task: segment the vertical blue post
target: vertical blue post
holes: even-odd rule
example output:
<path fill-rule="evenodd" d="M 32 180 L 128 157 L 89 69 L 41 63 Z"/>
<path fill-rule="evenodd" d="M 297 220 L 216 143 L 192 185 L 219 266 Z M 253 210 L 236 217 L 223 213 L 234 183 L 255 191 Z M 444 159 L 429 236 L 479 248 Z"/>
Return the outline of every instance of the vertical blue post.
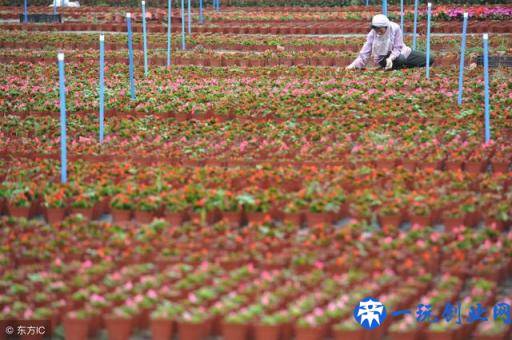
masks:
<path fill-rule="evenodd" d="M 182 50 L 185 50 L 186 48 L 185 35 L 185 15 L 184 0 L 181 0 L 181 11 L 182 29 Z"/>
<path fill-rule="evenodd" d="M 24 17 L 23 21 L 24 23 L 28 23 L 28 9 L 27 0 L 24 0 Z"/>
<path fill-rule="evenodd" d="M 432 5 L 429 1 L 428 5 L 427 14 L 427 32 L 426 53 L 426 78 L 430 80 L 430 45 L 431 17 L 431 13 Z"/>
<path fill-rule="evenodd" d="M 488 45 L 488 34 L 483 34 L 483 45 L 484 53 L 483 57 L 484 71 L 484 80 L 485 102 L 485 143 L 489 142 L 491 138 L 490 125 L 490 113 L 489 82 L 489 78 Z"/>
<path fill-rule="evenodd" d="M 387 16 L 387 0 L 382 0 L 382 14 Z"/>
<path fill-rule="evenodd" d="M 189 34 L 193 33 L 191 31 L 191 0 L 188 0 L 187 18 L 188 20 L 188 34 Z"/>
<path fill-rule="evenodd" d="M 463 79 L 464 69 L 465 57 L 466 39 L 468 20 L 468 13 L 466 12 L 464 13 L 463 26 L 461 43 L 460 60 L 459 77 L 458 100 L 458 105 L 462 105 L 463 91 Z"/>
<path fill-rule="evenodd" d="M 365 3 L 367 7 L 369 4 L 369 0 L 366 0 Z"/>
<path fill-rule="evenodd" d="M 404 0 L 400 0 L 400 11 L 401 19 L 400 24 L 403 36 L 404 34 Z"/>
<path fill-rule="evenodd" d="M 418 12 L 419 0 L 415 0 L 414 11 L 414 15 L 413 34 L 413 44 L 412 49 L 415 50 L 416 50 L 417 31 Z"/>
<path fill-rule="evenodd" d="M 61 139 L 60 137 L 61 147 L 61 183 L 67 183 L 67 157 L 66 138 L 67 140 L 66 131 L 66 101 L 65 84 L 64 61 L 64 54 L 59 52 L 58 57 L 59 79 L 59 86 L 60 108 L 60 131 Z"/>
<path fill-rule="evenodd" d="M 56 7 L 57 0 L 54 0 L 53 5 L 53 14 L 56 15 L 57 13 L 57 5 Z"/>
<path fill-rule="evenodd" d="M 126 16 L 127 25 L 128 37 L 129 61 L 129 69 L 130 87 L 130 91 L 131 99 L 134 100 L 136 99 L 135 91 L 134 72 L 134 63 L 132 34 L 131 21 L 131 13 L 127 13 Z"/>
<path fill-rule="evenodd" d="M 104 137 L 104 35 L 100 34 L 100 55 L 99 86 L 99 140 L 102 144 Z"/>
<path fill-rule="evenodd" d="M 172 15 L 171 4 L 171 0 L 168 0 L 168 21 L 167 26 L 168 24 L 167 35 L 167 67 L 171 67 L 171 56 L 172 42 L 171 31 L 172 33 L 171 27 Z"/>
<path fill-rule="evenodd" d="M 146 18 L 145 1 L 141 1 L 142 9 L 142 14 L 143 34 L 143 43 L 144 63 L 144 74 L 147 78 L 148 72 L 148 67 L 147 46 L 147 35 Z"/>
<path fill-rule="evenodd" d="M 220 13 L 221 7 L 221 0 L 217 0 L 217 11 L 219 11 Z"/>
<path fill-rule="evenodd" d="M 200 20 L 200 24 L 204 24 L 204 20 L 203 7 L 203 0 L 199 0 L 199 10 Z"/>

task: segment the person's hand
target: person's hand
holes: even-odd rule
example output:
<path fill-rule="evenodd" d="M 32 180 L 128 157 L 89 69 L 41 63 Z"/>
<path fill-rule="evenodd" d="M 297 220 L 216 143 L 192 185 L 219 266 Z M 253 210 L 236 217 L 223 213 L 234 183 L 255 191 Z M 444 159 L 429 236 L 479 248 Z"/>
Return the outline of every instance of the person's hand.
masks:
<path fill-rule="evenodd" d="M 386 63 L 385 70 L 389 70 L 392 69 L 393 65 L 393 59 L 392 61 L 391 57 L 390 57 L 386 59 Z"/>
<path fill-rule="evenodd" d="M 355 69 L 355 65 L 351 64 L 349 65 L 346 67 L 345 66 L 345 70 L 351 70 Z"/>

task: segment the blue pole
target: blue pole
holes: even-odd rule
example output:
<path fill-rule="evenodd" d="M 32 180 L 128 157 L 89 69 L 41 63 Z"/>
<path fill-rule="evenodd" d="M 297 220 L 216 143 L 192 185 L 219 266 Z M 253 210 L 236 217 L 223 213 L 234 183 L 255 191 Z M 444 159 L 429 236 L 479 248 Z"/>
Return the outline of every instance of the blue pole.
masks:
<path fill-rule="evenodd" d="M 418 13 L 419 0 L 415 0 L 414 11 L 414 16 L 413 35 L 413 44 L 412 49 L 415 50 L 416 50 L 417 29 Z"/>
<path fill-rule="evenodd" d="M 61 182 L 66 184 L 67 180 L 67 166 L 66 131 L 66 102 L 65 85 L 64 62 L 64 54 L 59 52 L 58 57 L 59 79 L 59 86 L 60 108 L 60 131 L 61 139 L 60 137 L 61 151 Z"/>
<path fill-rule="evenodd" d="M 490 125 L 490 105 L 489 100 L 490 102 L 489 93 L 489 76 L 488 53 L 488 34 L 483 34 L 483 42 L 484 54 L 483 58 L 484 68 L 484 80 L 485 102 L 485 143 L 489 142 L 491 138 Z"/>
<path fill-rule="evenodd" d="M 53 14 L 56 15 L 57 13 L 57 11 L 56 0 L 54 0 L 53 9 Z"/>
<path fill-rule="evenodd" d="M 130 87 L 130 91 L 131 99 L 134 100 L 136 99 L 135 89 L 134 74 L 134 66 L 133 45 L 132 38 L 131 17 L 131 13 L 127 13 L 126 16 L 127 24 L 128 38 L 129 60 L 129 67 Z"/>
<path fill-rule="evenodd" d="M 186 48 L 185 35 L 185 13 L 184 4 L 184 0 L 181 0 L 181 11 L 182 29 L 182 50 L 185 50 Z"/>
<path fill-rule="evenodd" d="M 431 21 L 431 12 L 432 4 L 428 2 L 427 22 L 427 32 L 426 53 L 426 78 L 430 80 L 430 41 Z"/>
<path fill-rule="evenodd" d="M 369 4 L 369 0 L 366 0 L 365 2 L 367 7 Z"/>
<path fill-rule="evenodd" d="M 188 0 L 188 8 L 187 12 L 188 22 L 188 34 L 191 34 L 191 0 Z"/>
<path fill-rule="evenodd" d="M 382 14 L 387 16 L 387 0 L 382 0 Z"/>
<path fill-rule="evenodd" d="M 148 67 L 147 46 L 147 35 L 146 18 L 145 1 L 141 1 L 142 9 L 142 14 L 143 34 L 143 42 L 144 62 L 144 74 L 147 78 L 148 72 Z"/>
<path fill-rule="evenodd" d="M 26 23 L 28 23 L 28 9 L 27 0 L 24 0 L 24 18 L 23 22 Z"/>
<path fill-rule="evenodd" d="M 221 7 L 221 0 L 217 0 L 217 11 L 219 11 L 220 13 Z"/>
<path fill-rule="evenodd" d="M 104 137 L 104 36 L 102 33 L 100 36 L 100 63 L 99 78 L 100 76 L 99 83 L 100 87 L 99 98 L 99 140 L 102 144 Z"/>
<path fill-rule="evenodd" d="M 401 19 L 400 23 L 402 32 L 403 35 L 404 33 L 404 0 L 400 0 L 400 7 Z"/>
<path fill-rule="evenodd" d="M 170 67 L 171 65 L 171 49 L 172 45 L 171 28 L 172 15 L 171 4 L 171 0 L 168 0 L 168 21 L 167 40 L 167 67 Z"/>
<path fill-rule="evenodd" d="M 200 24 L 204 24 L 203 6 L 203 0 L 199 0 L 199 4 L 200 20 Z"/>
<path fill-rule="evenodd" d="M 466 11 L 464 14 L 463 25 L 462 38 L 461 45 L 460 60 L 459 79 L 458 100 L 458 105 L 462 105 L 463 91 L 463 79 L 464 69 L 465 57 L 466 39 L 468 20 L 468 14 Z"/>

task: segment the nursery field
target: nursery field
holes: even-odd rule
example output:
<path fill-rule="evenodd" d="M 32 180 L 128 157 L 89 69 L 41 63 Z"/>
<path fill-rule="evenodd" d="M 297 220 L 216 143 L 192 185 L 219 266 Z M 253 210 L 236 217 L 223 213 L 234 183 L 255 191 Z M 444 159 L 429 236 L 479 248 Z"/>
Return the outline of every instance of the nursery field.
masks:
<path fill-rule="evenodd" d="M 171 68 L 167 64 L 167 8 L 148 9 L 148 71 L 145 75 L 140 8 L 110 7 L 58 9 L 66 19 L 62 24 L 23 24 L 11 21 L 23 14 L 23 7 L 0 7 L 0 340 L 9 339 L 4 330 L 32 323 L 51 329 L 52 339 L 167 340 L 353 340 L 507 340 L 512 336 L 512 99 L 512 67 L 489 68 L 490 142 L 484 140 L 484 71 L 478 59 L 483 54 L 482 33 L 489 33 L 489 55 L 506 57 L 512 53 L 512 8 L 509 4 L 467 7 L 470 17 L 467 40 L 462 106 L 457 104 L 461 35 L 463 8 L 448 4 L 433 8 L 433 33 L 430 46 L 435 63 L 427 80 L 425 69 L 348 71 L 344 69 L 358 54 L 366 36 L 345 33 L 367 33 L 372 15 L 381 11 L 381 6 L 308 7 L 223 7 L 221 11 L 204 8 L 204 24 L 199 25 L 199 8 L 192 8 L 194 24 L 182 51 L 180 9 L 173 9 Z M 63 181 L 61 125 L 57 52 L 65 53 L 67 179 Z M 360 326 L 355 308 L 369 296 L 385 305 L 383 322 L 371 331 Z M 105 31 L 105 95 L 104 140 L 99 143 L 99 31 Z M 125 12 L 133 11 L 135 99 L 131 97 Z M 417 49 L 426 49 L 426 12 L 420 10 Z M 405 26 L 410 33 L 414 12 L 412 6 L 405 6 Z M 392 4 L 388 17 L 400 23 L 400 8 Z M 30 13 L 50 13 L 47 7 L 29 6 Z M 43 339 L 42 335 L 22 335 L 18 339 Z M 404 42 L 412 47 L 413 36 L 408 33 Z"/>

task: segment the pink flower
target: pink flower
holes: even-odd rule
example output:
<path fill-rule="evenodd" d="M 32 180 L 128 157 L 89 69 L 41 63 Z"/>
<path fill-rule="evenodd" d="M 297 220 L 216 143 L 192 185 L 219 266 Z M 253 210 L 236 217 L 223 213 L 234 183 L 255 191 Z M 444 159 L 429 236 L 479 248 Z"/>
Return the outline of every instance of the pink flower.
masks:
<path fill-rule="evenodd" d="M 192 303 L 196 303 L 198 300 L 195 294 L 194 293 L 190 293 L 188 297 L 188 300 Z"/>
<path fill-rule="evenodd" d="M 247 266 L 247 268 L 250 273 L 253 273 L 254 271 L 254 265 L 253 263 L 249 263 Z"/>
<path fill-rule="evenodd" d="M 432 232 L 434 233 L 430 234 L 430 240 L 435 243 L 438 241 L 439 241 L 440 236 L 438 232 Z"/>
<path fill-rule="evenodd" d="M 316 267 L 314 268 L 320 269 L 324 268 L 324 263 L 320 261 L 316 261 L 314 265 Z"/>
<path fill-rule="evenodd" d="M 316 309 L 315 307 L 314 314 L 317 317 L 319 317 L 323 316 L 324 313 L 322 309 L 317 307 Z"/>
<path fill-rule="evenodd" d="M 137 304 L 143 301 L 144 299 L 145 298 L 141 295 L 139 294 L 135 296 L 134 299 L 134 300 Z"/>
<path fill-rule="evenodd" d="M 24 315 L 23 313 L 23 318 L 26 319 L 31 319 L 33 315 L 33 313 L 32 309 L 28 308 L 30 309 L 25 310 Z"/>
<path fill-rule="evenodd" d="M 91 301 L 93 302 L 97 302 L 101 303 L 105 301 L 104 297 L 97 294 L 93 294 L 91 297 Z"/>
<path fill-rule="evenodd" d="M 147 292 L 147 296 L 152 299 L 157 299 L 158 296 L 156 292 L 152 289 Z"/>
<path fill-rule="evenodd" d="M 82 265 L 82 269 L 83 267 L 84 269 L 92 267 L 93 264 L 92 263 L 90 260 L 85 261 Z"/>
<path fill-rule="evenodd" d="M 389 236 L 385 238 L 384 241 L 385 244 L 391 244 L 393 240 L 393 238 Z"/>

